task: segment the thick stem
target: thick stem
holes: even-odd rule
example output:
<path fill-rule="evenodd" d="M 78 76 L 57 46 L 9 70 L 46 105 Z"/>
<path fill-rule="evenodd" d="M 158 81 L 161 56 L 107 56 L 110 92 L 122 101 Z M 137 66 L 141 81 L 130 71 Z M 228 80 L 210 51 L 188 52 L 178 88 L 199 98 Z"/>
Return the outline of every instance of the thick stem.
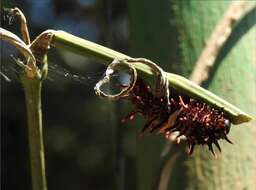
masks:
<path fill-rule="evenodd" d="M 28 131 L 30 151 L 31 174 L 32 180 L 32 184 L 33 190 L 47 190 L 46 178 L 45 171 L 44 148 L 43 141 L 42 120 L 41 103 L 41 89 L 42 81 L 39 79 L 30 79 L 23 75 L 21 78 L 22 84 L 24 88 L 26 104 L 27 111 Z"/>
<path fill-rule="evenodd" d="M 237 124 L 250 121 L 252 117 L 229 103 L 210 92 L 193 83 L 187 79 L 178 75 L 171 73 L 165 73 L 169 81 L 169 85 L 173 87 L 179 91 L 187 94 L 194 98 L 213 106 L 219 109 L 223 110 L 228 119 L 230 119 L 232 123 Z M 58 48 L 66 49 L 67 50 L 81 55 L 91 57 L 103 63 L 108 63 L 115 59 L 119 59 L 130 58 L 129 56 L 100 45 L 81 38 L 75 36 L 70 34 L 63 31 L 51 31 L 54 36 L 52 39 L 52 45 Z M 135 68 L 144 76 L 149 75 L 154 75 L 150 67 L 142 63 L 137 63 L 139 64 L 135 64 Z"/>

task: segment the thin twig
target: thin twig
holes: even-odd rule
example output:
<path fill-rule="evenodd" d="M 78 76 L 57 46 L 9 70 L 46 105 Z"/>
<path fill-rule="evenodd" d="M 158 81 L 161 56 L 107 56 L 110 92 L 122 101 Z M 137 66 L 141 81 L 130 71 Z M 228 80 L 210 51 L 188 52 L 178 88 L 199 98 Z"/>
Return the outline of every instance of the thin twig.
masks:
<path fill-rule="evenodd" d="M 171 175 L 173 171 L 174 165 L 179 155 L 178 153 L 176 154 L 175 154 L 171 157 L 163 164 L 161 172 L 159 181 L 158 190 L 167 190 L 169 184 L 170 178 Z"/>
<path fill-rule="evenodd" d="M 26 59 L 27 65 L 25 65 L 26 69 L 25 70 L 29 78 L 39 77 L 40 79 L 40 74 L 38 69 L 36 65 L 36 60 L 33 54 L 28 45 L 27 45 L 16 35 L 11 32 L 0 27 L 0 40 L 6 41 L 12 45 L 13 45 L 23 54 Z"/>
<path fill-rule="evenodd" d="M 20 78 L 24 89 L 25 95 L 26 105 L 27 111 L 28 133 L 30 152 L 30 157 L 32 184 L 32 190 L 47 190 L 46 174 L 45 170 L 44 149 L 43 137 L 42 120 L 41 97 L 42 78 L 41 75 L 45 70 L 47 65 L 47 59 L 44 59 L 43 66 L 41 70 L 37 67 L 37 60 L 41 58 L 45 58 L 47 51 L 49 47 L 52 35 L 49 31 L 43 33 L 31 44 L 29 35 L 27 25 L 26 19 L 22 12 L 17 8 L 11 10 L 19 18 L 21 27 L 21 32 L 23 40 L 16 35 L 9 31 L 2 28 L 0 28 L 0 40 L 3 40 L 15 46 L 22 54 L 26 59 L 26 64 L 23 64 L 23 62 L 16 60 L 17 64 L 19 64 L 23 67 L 25 72 L 20 73 Z"/>
<path fill-rule="evenodd" d="M 25 44 L 29 45 L 31 43 L 30 38 L 29 32 L 28 30 L 26 18 L 22 12 L 21 10 L 16 7 L 16 8 L 11 9 L 11 10 L 15 15 L 19 17 L 21 27 L 20 25 L 20 27 L 23 41 L 25 42 Z"/>
<path fill-rule="evenodd" d="M 220 50 L 230 35 L 232 31 L 232 29 L 234 25 L 248 10 L 248 8 L 249 2 L 245 0 L 241 0 L 239 1 L 234 1 L 230 6 L 224 15 L 215 27 L 208 41 L 207 42 L 206 46 L 203 50 L 196 63 L 193 71 L 191 75 L 190 80 L 199 85 L 200 85 L 205 81 L 208 79 L 210 71 L 214 64 L 218 54 Z"/>
<path fill-rule="evenodd" d="M 38 79 L 39 78 L 33 79 L 29 78 L 25 75 L 21 75 L 21 81 L 24 89 L 26 106 L 27 112 L 28 134 L 30 154 L 31 175 L 32 189 L 35 190 L 47 190 L 47 182 L 46 177 L 45 160 L 44 149 L 43 132 L 42 115 L 41 94 L 42 80 Z"/>

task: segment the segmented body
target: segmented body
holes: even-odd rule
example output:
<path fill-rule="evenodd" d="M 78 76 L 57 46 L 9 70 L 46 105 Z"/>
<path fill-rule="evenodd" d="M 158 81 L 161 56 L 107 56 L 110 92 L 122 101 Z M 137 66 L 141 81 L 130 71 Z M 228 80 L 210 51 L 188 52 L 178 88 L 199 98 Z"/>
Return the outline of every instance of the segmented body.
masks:
<path fill-rule="evenodd" d="M 146 84 L 141 79 L 137 79 L 136 84 L 127 98 L 134 104 L 135 108 L 123 121 L 129 120 L 133 120 L 136 114 L 140 114 L 144 116 L 146 120 L 146 123 L 141 133 L 147 132 L 152 133 L 159 133 L 163 134 L 168 138 L 172 133 L 176 132 L 180 133 L 177 137 L 185 136 L 189 147 L 189 154 L 192 154 L 194 149 L 195 145 L 208 145 L 210 151 L 215 155 L 212 145 L 213 143 L 221 151 L 218 141 L 220 139 L 224 139 L 231 143 L 232 143 L 227 137 L 230 127 L 230 123 L 228 119 L 226 119 L 222 111 L 214 109 L 210 106 L 195 100 L 186 96 L 179 95 L 172 90 L 171 91 L 169 99 L 170 105 L 168 105 L 165 97 L 155 97 L 150 86 Z"/>

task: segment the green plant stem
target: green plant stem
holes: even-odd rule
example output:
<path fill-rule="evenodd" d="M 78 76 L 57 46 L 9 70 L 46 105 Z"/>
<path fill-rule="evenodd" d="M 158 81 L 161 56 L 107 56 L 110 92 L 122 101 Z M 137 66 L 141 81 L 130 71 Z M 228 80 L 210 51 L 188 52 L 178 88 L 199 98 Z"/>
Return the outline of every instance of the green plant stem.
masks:
<path fill-rule="evenodd" d="M 27 78 L 24 73 L 21 77 L 22 84 L 24 88 L 27 112 L 28 130 L 29 141 L 30 153 L 31 173 L 32 181 L 32 190 L 47 190 L 47 187 L 45 171 L 44 149 L 43 140 L 42 122 L 41 101 L 41 90 L 42 80 L 38 79 Z"/>
<path fill-rule="evenodd" d="M 170 85 L 180 91 L 189 95 L 192 97 L 202 101 L 222 110 L 225 114 L 231 121 L 234 124 L 238 124 L 249 121 L 253 118 L 251 116 L 245 113 L 231 104 L 215 95 L 208 90 L 204 89 L 181 76 L 171 73 L 166 73 L 169 80 Z M 70 34 L 63 31 L 55 31 L 54 36 L 52 42 L 53 46 L 59 48 L 63 48 L 75 53 L 85 56 L 93 58 L 103 63 L 107 64 L 115 59 L 119 59 L 130 58 L 129 56 L 97 44 Z M 135 64 L 136 69 L 137 69 L 144 74 L 151 75 L 153 74 L 150 68 L 143 64 L 137 63 L 139 64 Z"/>

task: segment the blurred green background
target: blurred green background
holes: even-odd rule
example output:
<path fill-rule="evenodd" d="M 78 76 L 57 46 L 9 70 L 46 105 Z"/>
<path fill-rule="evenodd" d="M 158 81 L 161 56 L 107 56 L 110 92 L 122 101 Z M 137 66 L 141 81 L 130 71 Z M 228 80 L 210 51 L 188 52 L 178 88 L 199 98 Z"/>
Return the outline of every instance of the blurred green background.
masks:
<path fill-rule="evenodd" d="M 232 129 L 230 135 L 235 141 L 235 146 L 220 142 L 223 150 L 219 159 L 215 160 L 208 151 L 207 147 L 197 148 L 194 155 L 190 157 L 185 153 L 184 146 L 180 145 L 170 147 L 170 154 L 165 158 L 160 156 L 166 141 L 160 136 L 145 136 L 138 139 L 138 134 L 143 125 L 143 119 L 139 116 L 134 123 L 121 124 L 121 120 L 132 107 L 128 102 L 109 102 L 96 96 L 93 89 L 94 85 L 102 77 L 106 67 L 87 58 L 53 48 L 49 53 L 49 75 L 43 86 L 42 99 L 47 181 L 49 189 L 78 190 L 82 189 L 103 190 L 142 190 L 157 189 L 161 167 L 166 168 L 167 176 L 160 181 L 171 189 L 187 189 L 214 190 L 219 188 L 224 190 L 231 189 L 255 189 L 255 163 L 256 158 L 254 141 L 256 132 L 253 123 Z M 27 19 L 32 39 L 46 29 L 62 30 L 114 49 L 134 57 L 146 57 L 157 63 L 167 71 L 180 74 L 188 78 L 195 63 L 211 32 L 232 1 L 226 0 L 171 0 L 157 1 L 139 0 L 25 0 L 21 1 L 9 0 L 1 0 L 1 8 L 18 7 L 23 11 Z M 1 41 L 1 71 L 11 79 L 10 83 L 1 77 L 1 188 L 5 190 L 23 189 L 27 190 L 31 189 L 29 154 L 27 136 L 26 115 L 23 91 L 18 78 L 19 69 L 10 55 L 19 56 L 16 49 Z M 218 56 L 215 67 L 209 80 L 203 85 L 210 90 L 246 111 L 255 115 L 255 63 L 255 42 L 255 17 L 256 13 L 255 8 L 237 25 Z M 19 35 L 19 22 L 3 14 L 1 9 L 1 26 Z"/>
<path fill-rule="evenodd" d="M 47 179 L 49 189 L 63 189 L 67 190 L 80 189 L 115 189 L 118 182 L 120 187 L 125 185 L 129 189 L 134 189 L 136 180 L 134 175 L 135 163 L 135 128 L 131 125 L 122 125 L 122 129 L 115 128 L 126 113 L 114 114 L 115 108 L 123 105 L 113 104 L 95 96 L 93 88 L 95 83 L 102 77 L 106 67 L 95 63 L 91 60 L 66 52 L 53 49 L 49 52 L 49 75 L 43 86 L 43 95 L 42 100 Z M 1 8 L 9 8 L 17 6 L 23 11 L 27 19 L 32 40 L 45 29 L 59 29 L 118 50 L 128 54 L 128 25 L 127 4 L 126 0 L 111 0 L 107 1 L 87 0 L 72 1 L 68 0 L 27 0 L 19 1 L 13 0 L 9 1 L 1 1 Z M 17 57 L 18 53 L 13 47 L 1 42 L 1 71 L 10 78 L 11 83 L 1 78 L 1 188 L 6 190 L 21 189 L 31 189 L 29 155 L 27 136 L 25 104 L 22 87 L 18 79 L 18 69 L 10 55 Z M 1 14 L 1 23 L 2 27 L 20 35 L 18 21 Z M 66 73 L 78 75 L 80 77 L 64 77 Z M 117 176 L 126 181 L 117 180 Z"/>

